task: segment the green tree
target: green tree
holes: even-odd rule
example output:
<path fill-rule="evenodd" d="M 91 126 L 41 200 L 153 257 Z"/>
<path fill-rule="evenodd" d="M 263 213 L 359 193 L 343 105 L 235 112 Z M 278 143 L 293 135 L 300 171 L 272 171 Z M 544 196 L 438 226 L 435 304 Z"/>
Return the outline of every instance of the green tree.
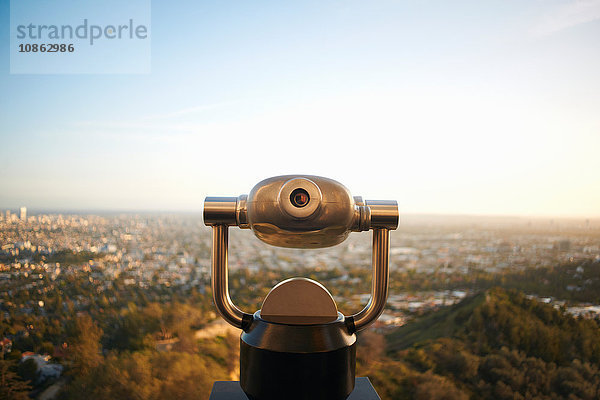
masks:
<path fill-rule="evenodd" d="M 31 358 L 23 361 L 18 364 L 17 369 L 18 373 L 23 380 L 33 383 L 35 382 L 37 375 L 38 366 L 35 360 Z"/>
<path fill-rule="evenodd" d="M 0 399 L 13 400 L 29 400 L 28 393 L 31 389 L 29 385 L 21 379 L 14 370 L 17 362 L 0 359 Z"/>
<path fill-rule="evenodd" d="M 179 352 L 169 352 L 161 353 L 147 350 L 140 352 L 113 354 L 108 355 L 105 362 L 94 369 L 92 373 L 85 376 L 77 376 L 64 390 L 60 397 L 69 400 L 74 399 L 91 398 L 98 400 L 129 399 L 138 400 L 150 400 L 171 399 L 186 400 L 207 399 L 214 381 L 228 379 L 227 370 L 210 358 L 198 355 Z"/>
<path fill-rule="evenodd" d="M 428 372 L 420 377 L 414 393 L 414 400 L 468 400 L 469 396 L 464 392 L 456 387 L 450 380 Z"/>
<path fill-rule="evenodd" d="M 102 349 L 100 341 L 103 332 L 91 318 L 88 314 L 84 314 L 76 318 L 71 327 L 70 338 L 68 342 L 68 353 L 67 357 L 71 364 L 71 375 L 87 375 L 96 367 L 102 363 L 103 359 L 101 352 Z"/>

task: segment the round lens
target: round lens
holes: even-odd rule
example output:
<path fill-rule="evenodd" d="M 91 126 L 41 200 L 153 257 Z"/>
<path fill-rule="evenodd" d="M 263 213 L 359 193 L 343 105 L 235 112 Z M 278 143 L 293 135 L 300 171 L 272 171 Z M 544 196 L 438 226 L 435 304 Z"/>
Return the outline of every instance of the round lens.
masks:
<path fill-rule="evenodd" d="M 310 197 L 307 191 L 301 188 L 296 188 L 298 189 L 293 190 L 290 196 L 290 200 L 292 204 L 296 207 L 301 208 L 307 205 L 310 200 Z"/>

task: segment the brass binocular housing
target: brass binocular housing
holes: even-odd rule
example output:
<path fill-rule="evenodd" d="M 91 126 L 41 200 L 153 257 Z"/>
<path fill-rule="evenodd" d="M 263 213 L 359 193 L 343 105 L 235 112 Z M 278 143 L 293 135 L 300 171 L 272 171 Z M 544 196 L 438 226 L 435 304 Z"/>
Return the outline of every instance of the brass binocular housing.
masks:
<path fill-rule="evenodd" d="M 246 330 L 253 321 L 252 314 L 244 313 L 233 304 L 229 296 L 227 265 L 228 229 L 232 225 L 244 229 L 251 229 L 259 239 L 270 245 L 294 248 L 319 248 L 333 246 L 344 241 L 351 232 L 373 230 L 373 251 L 372 260 L 373 272 L 371 298 L 363 310 L 344 319 L 351 332 L 360 330 L 376 320 L 383 311 L 387 299 L 388 282 L 389 231 L 397 228 L 399 218 L 397 201 L 369 200 L 363 201 L 361 197 L 353 197 L 347 188 L 332 179 L 309 175 L 285 175 L 266 179 L 258 183 L 248 194 L 235 197 L 206 197 L 204 205 L 204 223 L 213 228 L 212 260 L 212 273 L 211 280 L 215 305 L 222 317 L 232 325 Z"/>
<path fill-rule="evenodd" d="M 207 197 L 204 206 L 204 221 L 206 225 L 218 225 L 237 226 L 243 229 L 251 229 L 258 238 L 271 245 L 283 247 L 302 248 L 318 248 L 332 246 L 343 242 L 352 231 L 358 232 L 373 229 L 396 229 L 398 225 L 398 207 L 396 201 L 376 200 L 362 200 L 360 196 L 353 197 L 347 188 L 332 179 L 315 176 L 286 175 L 266 179 L 257 184 L 248 195 L 241 195 L 237 197 Z"/>

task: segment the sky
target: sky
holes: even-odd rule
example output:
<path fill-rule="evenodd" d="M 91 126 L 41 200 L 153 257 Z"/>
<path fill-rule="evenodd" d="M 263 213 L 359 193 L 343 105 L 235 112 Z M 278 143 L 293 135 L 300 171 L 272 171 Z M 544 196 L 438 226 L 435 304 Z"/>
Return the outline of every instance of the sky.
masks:
<path fill-rule="evenodd" d="M 210 1 L 153 1 L 151 5 L 151 69 L 146 74 L 10 74 L 9 0 L 0 0 L 0 210 L 24 205 L 31 209 L 201 211 L 205 195 L 234 196 L 249 192 L 253 185 L 267 177 L 289 173 L 322 175 L 340 181 L 354 193 L 368 199 L 397 199 L 401 213 L 600 217 L 600 0 L 468 1 Z"/>

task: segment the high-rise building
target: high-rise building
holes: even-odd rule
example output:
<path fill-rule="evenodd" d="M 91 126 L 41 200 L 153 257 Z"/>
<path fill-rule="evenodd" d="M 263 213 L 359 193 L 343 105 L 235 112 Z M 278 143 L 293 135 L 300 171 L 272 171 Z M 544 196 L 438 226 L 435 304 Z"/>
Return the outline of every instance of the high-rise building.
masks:
<path fill-rule="evenodd" d="M 26 221 L 27 217 L 27 208 L 23 206 L 23 207 L 20 208 L 20 218 L 22 221 Z"/>

